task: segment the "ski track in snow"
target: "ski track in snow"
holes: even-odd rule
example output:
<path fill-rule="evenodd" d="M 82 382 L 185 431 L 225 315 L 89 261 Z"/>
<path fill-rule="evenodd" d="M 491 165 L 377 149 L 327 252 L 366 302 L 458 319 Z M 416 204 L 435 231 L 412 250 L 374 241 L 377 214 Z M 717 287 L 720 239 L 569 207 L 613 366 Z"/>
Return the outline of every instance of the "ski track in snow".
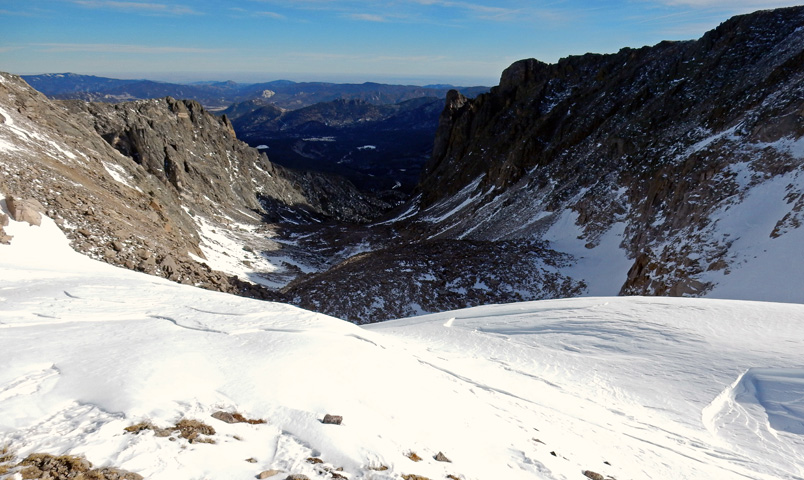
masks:
<path fill-rule="evenodd" d="M 342 467 L 350 479 L 390 480 L 408 473 L 443 479 L 448 473 L 468 479 L 580 479 L 586 469 L 622 480 L 642 478 L 700 479 L 705 478 L 804 479 L 804 305 L 719 300 L 597 297 L 489 306 L 399 320 L 363 327 L 285 305 L 250 300 L 179 285 L 101 264 L 71 251 L 53 223 L 45 218 L 41 228 L 12 223 L 7 229 L 14 239 L 11 246 L 0 246 L 0 352 L 0 444 L 10 443 L 21 457 L 32 452 L 83 454 L 96 465 L 114 465 L 155 480 L 251 478 L 268 469 L 325 479 L 324 468 Z M 215 427 L 214 445 L 158 438 L 150 430 L 133 436 L 123 428 L 145 420 L 166 427 L 183 418 L 195 418 Z M 228 424 L 209 418 L 215 410 L 238 411 L 250 418 L 267 419 L 266 425 Z M 323 425 L 325 412 L 345 416 L 343 425 Z M 453 463 L 436 462 L 432 457 L 441 450 Z M 413 463 L 404 454 L 417 452 L 425 460 Z M 325 463 L 316 467 L 305 459 L 319 456 Z"/>
<path fill-rule="evenodd" d="M 27 373 L 9 382 L 0 389 L 0 402 L 7 400 L 14 397 L 26 395 L 32 395 L 40 391 L 45 382 L 59 375 L 59 371 L 53 364 L 50 367 L 40 370 Z"/>

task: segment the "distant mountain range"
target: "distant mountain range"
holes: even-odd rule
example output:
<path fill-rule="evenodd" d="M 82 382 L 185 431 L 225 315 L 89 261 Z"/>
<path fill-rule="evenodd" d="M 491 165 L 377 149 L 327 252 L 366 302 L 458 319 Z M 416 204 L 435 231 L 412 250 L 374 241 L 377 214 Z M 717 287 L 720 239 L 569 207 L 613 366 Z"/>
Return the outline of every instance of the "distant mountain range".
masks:
<path fill-rule="evenodd" d="M 197 101 L 210 111 L 228 116 L 238 137 L 254 147 L 262 147 L 275 163 L 292 168 L 335 174 L 347 178 L 362 190 L 369 191 L 394 203 L 404 201 L 417 182 L 423 165 L 430 157 L 439 116 L 449 90 L 457 88 L 468 98 L 489 91 L 488 87 L 457 87 L 445 84 L 422 86 L 380 84 L 376 83 L 348 84 L 278 80 L 265 83 L 243 84 L 230 81 L 179 84 L 142 80 L 125 80 L 69 73 L 21 76 L 28 84 L 53 99 L 111 103 L 167 97 Z"/>
<path fill-rule="evenodd" d="M 319 103 L 295 110 L 284 110 L 271 103 L 271 99 L 257 99 L 233 105 L 223 111 L 231 121 L 239 139 L 264 150 L 275 163 L 290 167 L 337 174 L 346 177 L 362 190 L 380 193 L 388 200 L 394 202 L 404 201 L 417 183 L 423 166 L 430 156 L 440 113 L 444 109 L 445 98 L 421 97 L 394 104 L 379 105 L 358 99 L 342 99 Z"/>
<path fill-rule="evenodd" d="M 39 75 L 23 75 L 23 79 L 37 90 L 54 99 L 78 99 L 86 101 L 118 102 L 170 96 L 177 99 L 189 99 L 197 101 L 210 110 L 226 108 L 232 104 L 257 99 L 270 99 L 270 103 L 284 109 L 296 109 L 322 102 L 328 102 L 339 99 L 357 99 L 373 104 L 393 104 L 420 97 L 434 97 L 443 98 L 450 89 L 458 88 L 465 96 L 473 97 L 488 90 L 488 87 L 457 87 L 450 85 L 417 86 L 409 85 L 393 85 L 376 83 L 346 84 L 323 82 L 296 82 L 285 80 L 278 80 L 262 83 L 244 84 L 231 81 L 221 82 L 201 82 L 190 84 L 181 84 L 142 80 L 127 80 L 68 73 L 52 73 Z"/>

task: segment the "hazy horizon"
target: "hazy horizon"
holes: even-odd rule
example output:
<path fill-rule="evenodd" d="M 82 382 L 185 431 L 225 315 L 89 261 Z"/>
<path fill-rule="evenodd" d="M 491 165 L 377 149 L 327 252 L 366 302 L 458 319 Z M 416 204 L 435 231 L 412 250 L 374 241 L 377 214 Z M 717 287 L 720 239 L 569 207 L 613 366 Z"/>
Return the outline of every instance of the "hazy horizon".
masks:
<path fill-rule="evenodd" d="M 377 74 L 357 75 L 319 73 L 315 74 L 293 73 L 251 73 L 233 72 L 229 74 L 217 72 L 211 72 L 207 74 L 200 72 L 187 73 L 179 72 L 143 72 L 139 74 L 122 74 L 114 72 L 43 71 L 33 72 L 7 72 L 17 75 L 24 76 L 54 74 L 73 74 L 93 76 L 123 80 L 146 80 L 169 83 L 186 84 L 233 81 L 242 84 L 249 84 L 266 83 L 276 81 L 290 81 L 300 83 L 313 83 L 320 82 L 325 83 L 348 84 L 379 83 L 384 84 L 421 86 L 442 84 L 465 87 L 484 86 L 490 87 L 499 84 L 499 74 L 496 78 L 444 77 L 407 76 Z"/>

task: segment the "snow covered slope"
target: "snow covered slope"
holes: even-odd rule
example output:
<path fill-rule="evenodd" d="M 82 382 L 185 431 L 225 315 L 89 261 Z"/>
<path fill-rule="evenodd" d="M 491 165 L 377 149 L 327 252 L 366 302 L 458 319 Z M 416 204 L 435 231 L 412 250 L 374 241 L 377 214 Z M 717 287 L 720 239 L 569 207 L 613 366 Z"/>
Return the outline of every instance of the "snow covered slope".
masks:
<path fill-rule="evenodd" d="M 45 218 L 41 228 L 11 221 L 12 245 L 0 245 L 0 446 L 8 443 L 20 459 L 33 452 L 84 455 L 97 466 L 112 465 L 155 479 L 247 479 L 272 469 L 280 480 L 295 472 L 312 478 L 397 479 L 413 474 L 435 479 L 584 479 L 585 469 L 618 479 L 804 479 L 804 306 L 702 299 L 588 298 L 490 306 L 389 322 L 364 328 L 285 305 L 255 301 L 181 285 L 96 262 L 73 252 L 53 222 Z M 184 418 L 202 421 L 216 430 L 207 443 L 158 437 L 153 430 L 127 434 L 124 428 L 147 421 L 164 428 Z M 209 416 L 217 410 L 236 412 L 266 424 L 225 423 Z M 343 415 L 342 425 L 322 424 L 325 413 Z M 415 463 L 407 455 L 414 452 L 424 460 Z M 435 461 L 440 451 L 452 462 Z"/>

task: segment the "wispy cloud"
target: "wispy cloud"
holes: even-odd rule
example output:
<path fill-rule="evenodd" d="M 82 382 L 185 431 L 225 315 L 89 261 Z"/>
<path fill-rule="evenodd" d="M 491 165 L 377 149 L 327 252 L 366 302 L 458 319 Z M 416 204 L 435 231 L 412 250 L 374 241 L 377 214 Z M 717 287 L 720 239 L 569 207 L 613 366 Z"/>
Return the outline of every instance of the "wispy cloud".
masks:
<path fill-rule="evenodd" d="M 385 17 L 380 15 L 364 13 L 354 13 L 347 16 L 354 20 L 373 22 L 386 22 L 389 20 Z"/>
<path fill-rule="evenodd" d="M 565 2 L 559 0 L 534 6 L 532 1 L 508 0 L 496 2 L 489 0 L 397 0 L 390 1 L 370 0 L 249 0 L 255 3 L 271 4 L 282 8 L 295 10 L 336 12 L 343 18 L 373 22 L 408 23 L 455 26 L 465 20 L 495 21 L 499 22 L 516 21 L 526 22 L 538 19 L 559 20 L 564 18 L 555 7 Z M 442 12 L 435 12 L 433 8 L 445 9 L 449 12 L 445 17 Z"/>
<path fill-rule="evenodd" d="M 253 15 L 263 17 L 278 19 L 283 19 L 287 18 L 283 15 L 275 12 L 269 11 L 260 11 L 256 12 L 253 12 Z"/>
<path fill-rule="evenodd" d="M 477 3 L 446 0 L 414 0 L 414 2 L 422 5 L 435 6 L 458 9 L 470 12 L 475 15 L 483 19 L 492 20 L 502 20 L 515 18 L 519 15 L 526 12 L 526 9 L 519 8 L 519 9 L 501 7 L 499 6 L 490 6 Z"/>
<path fill-rule="evenodd" d="M 416 55 L 412 56 L 394 56 L 382 55 L 367 58 L 368 61 L 377 62 L 409 62 L 413 63 L 426 62 L 438 62 L 443 61 L 449 57 L 447 57 L 442 55 L 434 56 Z"/>
<path fill-rule="evenodd" d="M 286 19 L 286 16 L 276 12 L 270 11 L 254 11 L 239 7 L 231 7 L 228 9 L 240 18 L 245 17 L 263 17 L 277 19 Z"/>
<path fill-rule="evenodd" d="M 173 46 L 155 46 L 123 44 L 89 44 L 67 43 L 42 43 L 32 45 L 43 48 L 48 52 L 76 52 L 99 53 L 119 53 L 150 54 L 197 53 L 201 54 L 218 53 L 225 51 L 225 49 L 213 49 Z"/>
<path fill-rule="evenodd" d="M 168 4 L 123 1 L 101 0 L 71 0 L 75 4 L 89 8 L 102 9 L 110 9 L 131 12 L 138 12 L 150 14 L 175 15 L 194 15 L 201 14 L 189 6 Z"/>
<path fill-rule="evenodd" d="M 35 14 L 31 12 L 17 11 L 13 11 L 2 9 L 0 9 L 0 15 L 5 16 L 34 16 Z"/>

